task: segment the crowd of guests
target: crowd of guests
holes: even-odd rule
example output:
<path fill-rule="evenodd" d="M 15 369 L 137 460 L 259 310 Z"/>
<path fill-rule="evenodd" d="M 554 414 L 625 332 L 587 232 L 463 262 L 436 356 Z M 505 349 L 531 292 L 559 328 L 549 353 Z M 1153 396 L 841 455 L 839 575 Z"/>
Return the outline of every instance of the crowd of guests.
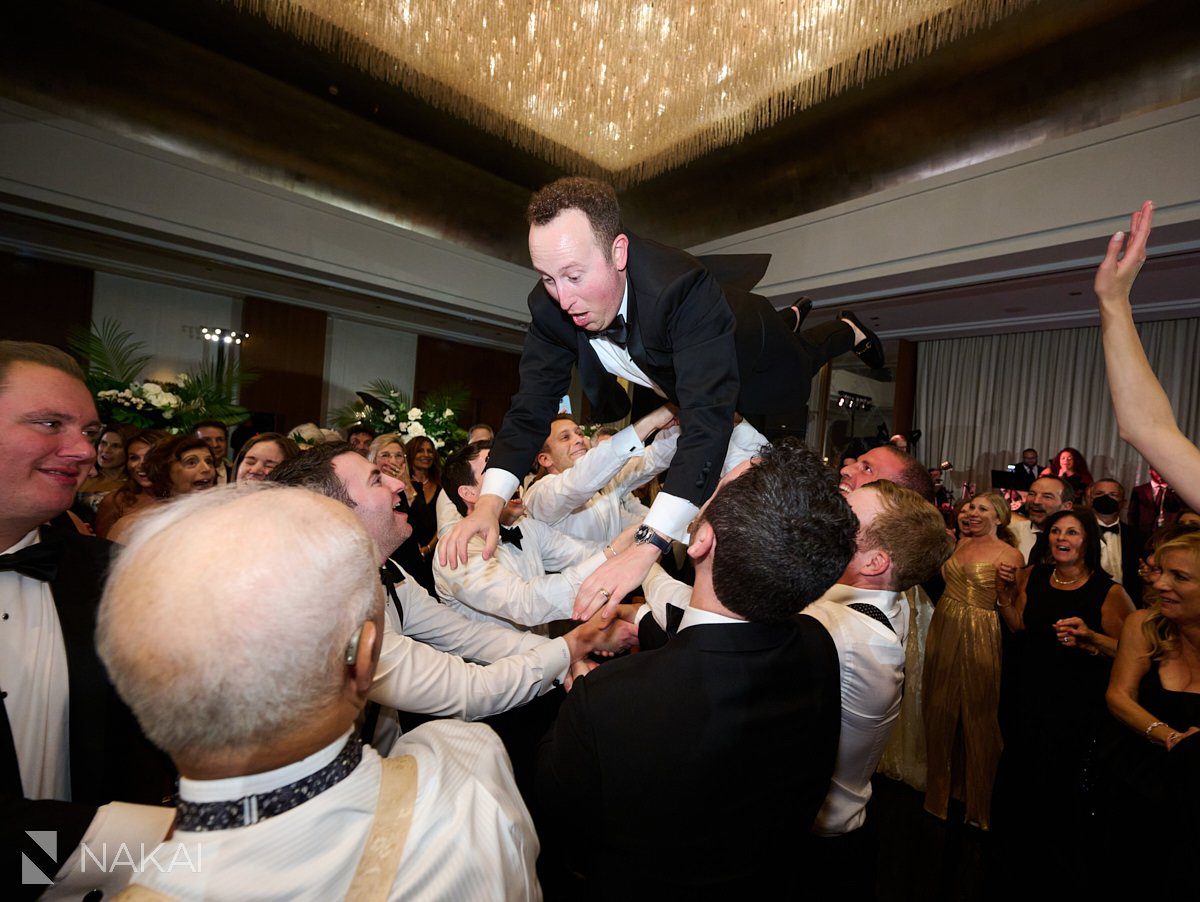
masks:
<path fill-rule="evenodd" d="M 13 850 L 53 830 L 57 849 L 4 877 L 16 897 L 243 898 L 578 898 L 777 893 L 802 877 L 806 891 L 872 899 L 879 849 L 868 807 L 876 774 L 899 737 L 919 736 L 920 784 L 930 814 L 993 835 L 1014 886 L 1029 877 L 1104 894 L 1109 875 L 1061 865 L 1107 854 L 1176 854 L 1160 873 L 1185 863 L 1200 766 L 1200 528 L 1187 505 L 1200 500 L 1200 452 L 1161 422 L 1131 413 L 1130 392 L 1161 406 L 1152 376 L 1111 387 L 1124 434 L 1151 462 L 1151 481 L 1128 494 L 1116 479 L 1090 474 L 1084 454 L 1067 447 L 1046 467 L 1032 448 L 1021 454 L 1028 485 L 1017 493 L 972 492 L 955 506 L 904 440 L 869 446 L 834 470 L 794 438 L 771 443 L 744 419 L 733 426 L 715 490 L 688 527 L 688 542 L 667 542 L 636 590 L 579 614 L 584 585 L 635 546 L 656 541 L 643 522 L 682 442 L 677 408 L 666 404 L 622 427 L 587 430 L 565 413 L 552 420 L 533 471 L 503 507 L 495 549 L 477 534 L 455 555 L 438 555 L 438 542 L 478 510 L 495 436 L 481 423 L 445 458 L 429 437 L 316 430 L 254 434 L 231 453 L 226 425 L 207 421 L 180 435 L 101 424 L 77 363 L 56 348 L 0 341 L 0 691 L 0 829 Z M 1107 336 L 1138 364 L 1121 315 L 1150 223 L 1144 209 L 1123 259 L 1115 241 L 1097 279 Z M 157 848 L 155 867 L 95 867 L 99 848 Z M 949 528 L 935 501 L 956 508 Z"/>

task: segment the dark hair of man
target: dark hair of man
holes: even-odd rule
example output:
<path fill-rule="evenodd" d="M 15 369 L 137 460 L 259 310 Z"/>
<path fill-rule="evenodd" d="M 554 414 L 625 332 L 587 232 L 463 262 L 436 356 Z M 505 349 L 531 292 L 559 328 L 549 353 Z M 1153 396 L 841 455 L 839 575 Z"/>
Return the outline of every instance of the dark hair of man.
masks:
<path fill-rule="evenodd" d="M 838 488 L 838 474 L 823 465 L 819 457 L 794 438 L 786 438 L 764 449 L 761 460 L 738 478 L 722 486 L 710 500 L 700 519 L 711 526 L 717 539 L 712 564 L 713 588 L 724 607 L 752 621 L 780 621 L 788 618 L 822 595 L 840 576 L 854 553 L 858 521 Z"/>
<path fill-rule="evenodd" d="M 1049 516 L 1043 524 L 1043 532 L 1049 541 L 1049 533 L 1054 525 L 1065 518 L 1072 517 L 1081 523 L 1084 531 L 1083 554 L 1083 563 L 1093 573 L 1104 572 L 1101 564 L 1102 544 L 1100 532 L 1095 513 L 1090 508 L 1082 507 L 1060 510 Z M 1046 560 L 1050 561 L 1048 552 Z"/>
<path fill-rule="evenodd" d="M 354 509 L 358 505 L 351 499 L 343 481 L 333 469 L 333 460 L 345 454 L 356 454 L 349 442 L 331 442 L 316 445 L 294 457 L 281 463 L 268 473 L 267 481 L 305 488 L 342 503 Z"/>
<path fill-rule="evenodd" d="M 1116 478 L 1110 475 L 1106 475 L 1094 481 L 1092 488 L 1101 483 L 1111 483 L 1117 486 L 1120 490 L 1123 499 L 1125 495 L 1125 488 L 1121 482 Z"/>
<path fill-rule="evenodd" d="M 1023 456 L 1028 453 L 1032 452 L 1036 455 L 1038 451 L 1034 448 L 1025 448 L 1021 453 L 1022 457 Z"/>
<path fill-rule="evenodd" d="M 616 435 L 619 430 L 610 426 L 602 426 L 597 428 L 596 428 L 592 435 L 593 441 L 606 436 L 610 437 Z"/>
<path fill-rule="evenodd" d="M 171 497 L 173 490 L 171 470 L 173 464 L 180 461 L 189 451 L 202 449 L 211 456 L 211 450 L 205 441 L 191 434 L 175 436 L 155 445 L 148 451 L 144 461 L 144 467 L 147 479 L 151 482 L 151 492 L 155 497 L 162 498 Z M 214 468 L 217 463 L 213 460 Z"/>
<path fill-rule="evenodd" d="M 615 192 L 611 186 L 598 180 L 584 177 L 565 177 L 557 180 L 543 187 L 534 194 L 527 208 L 526 217 L 529 225 L 543 226 L 549 223 L 565 210 L 578 209 L 586 215 L 598 245 L 603 252 L 605 260 L 610 261 L 613 242 L 622 231 L 619 206 Z"/>
<path fill-rule="evenodd" d="M 1065 504 L 1069 503 L 1073 504 L 1075 500 L 1075 492 L 1071 484 L 1061 477 L 1053 475 L 1047 474 L 1038 477 L 1038 480 L 1052 480 L 1060 484 L 1060 497 L 1061 503 Z"/>
<path fill-rule="evenodd" d="M 881 508 L 871 524 L 863 530 L 859 538 L 859 549 L 881 548 L 888 553 L 892 564 L 892 590 L 902 591 L 928 579 L 936 573 L 953 552 L 955 545 L 945 528 L 945 522 L 940 512 L 916 492 L 887 480 L 880 480 L 861 487 L 876 491 L 880 496 Z"/>
<path fill-rule="evenodd" d="M 487 423 L 479 422 L 481 423 L 476 423 L 469 427 L 467 431 L 468 435 L 479 429 L 485 429 L 494 435 L 494 429 Z"/>
<path fill-rule="evenodd" d="M 197 423 L 193 426 L 192 430 L 193 434 L 202 428 L 216 428 L 222 431 L 228 438 L 228 425 L 218 420 L 205 420 Z"/>
<path fill-rule="evenodd" d="M 481 452 L 492 447 L 490 439 L 468 444 L 450 454 L 442 468 L 442 489 L 461 515 L 466 516 L 468 512 L 466 502 L 460 497 L 458 489 L 462 487 L 473 487 L 477 484 L 470 464 L 478 458 Z"/>
<path fill-rule="evenodd" d="M 900 471 L 891 477 L 891 481 L 915 492 L 927 501 L 933 503 L 935 498 L 935 488 L 927 467 L 913 455 L 891 444 L 880 445 L 895 457 L 901 465 Z"/>
<path fill-rule="evenodd" d="M 375 431 L 364 424 L 359 423 L 351 426 L 347 429 L 347 440 L 358 434 L 364 434 L 368 435 L 373 439 L 376 435 Z"/>
<path fill-rule="evenodd" d="M 56 369 L 81 382 L 85 382 L 85 373 L 77 361 L 65 352 L 46 344 L 11 340 L 0 340 L 0 393 L 5 390 L 8 371 L 12 364 L 22 362 Z"/>

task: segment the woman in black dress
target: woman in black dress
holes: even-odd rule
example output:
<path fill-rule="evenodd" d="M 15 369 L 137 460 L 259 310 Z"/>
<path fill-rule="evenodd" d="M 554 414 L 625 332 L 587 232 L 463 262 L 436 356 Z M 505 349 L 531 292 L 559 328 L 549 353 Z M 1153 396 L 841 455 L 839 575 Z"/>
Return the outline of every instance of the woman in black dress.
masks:
<path fill-rule="evenodd" d="M 1150 608 L 1134 612 L 1125 623 L 1107 694 L 1108 707 L 1123 729 L 1105 769 L 1109 847 L 1115 852 L 1144 862 L 1149 855 L 1173 870 L 1172 877 L 1190 880 L 1197 832 L 1195 822 L 1200 796 L 1200 551 L 1200 533 L 1189 532 L 1159 546 L 1155 551 L 1154 599 Z"/>
<path fill-rule="evenodd" d="M 410 509 L 409 520 L 413 528 L 413 538 L 417 543 L 423 570 L 422 574 L 412 573 L 424 585 L 424 570 L 429 572 L 429 581 L 432 586 L 432 557 L 438 538 L 436 502 L 441 489 L 441 472 L 440 455 L 432 440 L 424 435 L 410 438 L 406 446 L 407 463 L 415 493 Z"/>
<path fill-rule="evenodd" d="M 1026 859 L 1058 858 L 1084 843 L 1092 800 L 1090 793 L 1092 756 L 1099 728 L 1105 716 L 1104 695 L 1123 622 L 1135 608 L 1122 587 L 1100 568 L 1101 540 L 1094 514 L 1088 509 L 1067 509 L 1050 516 L 1045 523 L 1050 563 L 1029 567 L 1016 576 L 1014 600 L 1021 640 L 1014 650 L 1005 684 L 1007 716 L 1004 725 L 1004 746 L 996 794 L 996 829 L 1019 837 Z"/>

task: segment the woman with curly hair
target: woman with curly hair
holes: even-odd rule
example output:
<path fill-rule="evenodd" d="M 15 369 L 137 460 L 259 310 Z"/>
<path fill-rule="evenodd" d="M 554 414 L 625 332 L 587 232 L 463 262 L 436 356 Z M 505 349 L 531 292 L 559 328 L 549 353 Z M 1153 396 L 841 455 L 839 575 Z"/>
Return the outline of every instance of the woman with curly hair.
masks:
<path fill-rule="evenodd" d="M 1071 485 L 1078 497 L 1082 497 L 1085 491 L 1094 481 L 1086 459 L 1080 451 L 1071 447 L 1064 447 L 1054 458 L 1050 465 L 1043 470 L 1042 475 L 1049 475 L 1062 479 Z"/>

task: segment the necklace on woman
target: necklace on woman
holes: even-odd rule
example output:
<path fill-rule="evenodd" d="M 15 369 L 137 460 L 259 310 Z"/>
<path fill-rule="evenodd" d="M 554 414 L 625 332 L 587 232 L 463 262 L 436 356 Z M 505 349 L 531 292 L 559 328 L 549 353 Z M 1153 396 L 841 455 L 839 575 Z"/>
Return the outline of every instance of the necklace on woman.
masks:
<path fill-rule="evenodd" d="M 1078 576 L 1071 579 L 1060 579 L 1058 569 L 1054 568 L 1051 574 L 1052 582 L 1057 585 L 1063 586 L 1073 585 L 1088 575 L 1086 570 Z"/>

